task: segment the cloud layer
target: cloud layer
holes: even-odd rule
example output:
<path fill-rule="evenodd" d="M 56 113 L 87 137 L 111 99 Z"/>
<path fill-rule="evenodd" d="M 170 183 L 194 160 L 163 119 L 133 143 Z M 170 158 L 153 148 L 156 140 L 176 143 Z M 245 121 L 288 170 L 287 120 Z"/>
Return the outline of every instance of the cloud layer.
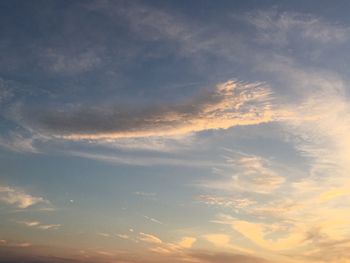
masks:
<path fill-rule="evenodd" d="M 216 86 L 214 90 L 203 93 L 185 102 L 174 105 L 151 106 L 146 108 L 126 110 L 112 107 L 95 106 L 90 108 L 76 107 L 69 109 L 52 110 L 31 112 L 31 117 L 27 116 L 23 119 L 30 120 L 30 126 L 54 136 L 71 140 L 77 140 L 88 139 L 93 140 L 104 139 L 133 138 L 155 136 L 177 136 L 212 129 L 225 129 L 239 125 L 250 125 L 268 122 L 274 118 L 271 106 L 271 95 L 269 89 L 261 84 L 248 84 L 235 81 L 228 81 Z"/>

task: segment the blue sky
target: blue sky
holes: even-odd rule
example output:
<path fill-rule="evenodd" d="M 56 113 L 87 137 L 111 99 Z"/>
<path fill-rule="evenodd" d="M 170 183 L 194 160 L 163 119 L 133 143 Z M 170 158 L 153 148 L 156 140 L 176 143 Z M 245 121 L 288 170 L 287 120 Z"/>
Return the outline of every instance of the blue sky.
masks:
<path fill-rule="evenodd" d="M 349 192 L 350 153 L 349 58 L 350 38 L 349 3 L 345 1 L 105 1 L 1 1 L 0 9 L 0 256 L 7 262 L 165 262 L 309 263 L 314 262 L 348 263 L 350 227 Z"/>

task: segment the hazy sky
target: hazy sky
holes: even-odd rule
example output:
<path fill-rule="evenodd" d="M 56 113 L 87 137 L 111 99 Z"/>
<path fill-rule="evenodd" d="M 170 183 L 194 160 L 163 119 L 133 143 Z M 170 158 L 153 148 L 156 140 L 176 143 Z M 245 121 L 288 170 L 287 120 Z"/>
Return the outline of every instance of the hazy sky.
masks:
<path fill-rule="evenodd" d="M 110 1 L 2 0 L 0 7 L 0 262 L 59 262 L 182 263 L 350 263 L 350 257 L 350 73 L 350 1 L 208 1 L 204 0 L 144 1 Z"/>

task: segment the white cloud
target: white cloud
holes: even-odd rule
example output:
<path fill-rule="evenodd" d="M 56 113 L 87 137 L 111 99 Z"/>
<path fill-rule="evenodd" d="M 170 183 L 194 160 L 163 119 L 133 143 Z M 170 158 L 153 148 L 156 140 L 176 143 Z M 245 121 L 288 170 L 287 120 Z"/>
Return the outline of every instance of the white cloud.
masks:
<path fill-rule="evenodd" d="M 49 202 L 43 198 L 41 197 L 36 197 L 26 193 L 24 191 L 6 186 L 1 186 L 0 184 L 0 202 L 15 206 L 21 209 L 24 209 L 37 204 L 48 204 Z"/>
<path fill-rule="evenodd" d="M 159 244 L 163 243 L 162 240 L 155 236 L 150 234 L 145 234 L 147 233 L 140 232 L 138 238 L 141 241 L 148 243 L 155 244 Z"/>

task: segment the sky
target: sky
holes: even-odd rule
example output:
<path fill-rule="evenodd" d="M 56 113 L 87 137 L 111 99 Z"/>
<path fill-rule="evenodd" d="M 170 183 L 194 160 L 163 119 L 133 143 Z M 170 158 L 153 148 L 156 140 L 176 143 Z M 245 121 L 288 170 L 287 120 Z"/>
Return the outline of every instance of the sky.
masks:
<path fill-rule="evenodd" d="M 350 31 L 350 1 L 262 1 L 190 0 L 158 1 L 86 0 L 82 1 L 34 0 L 2 0 L 0 7 L 0 262 L 109 263 L 350 263 Z"/>

